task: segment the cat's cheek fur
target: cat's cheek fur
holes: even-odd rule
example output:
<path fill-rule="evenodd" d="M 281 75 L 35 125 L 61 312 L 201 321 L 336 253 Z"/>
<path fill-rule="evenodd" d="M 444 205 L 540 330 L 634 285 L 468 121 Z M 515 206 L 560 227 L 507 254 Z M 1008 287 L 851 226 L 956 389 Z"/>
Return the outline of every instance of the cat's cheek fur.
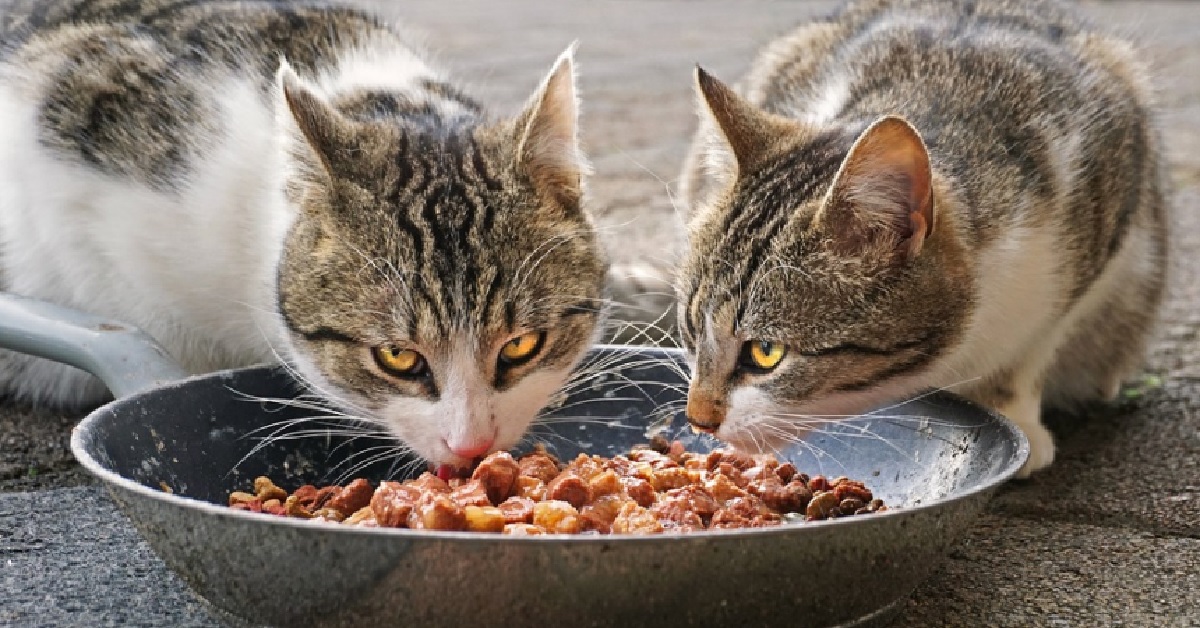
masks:
<path fill-rule="evenodd" d="M 752 452 L 777 451 L 789 442 L 800 436 L 794 423 L 785 417 L 779 416 L 780 406 L 770 395 L 759 388 L 751 385 L 743 385 L 732 390 L 727 401 L 728 407 L 725 418 L 714 435 L 720 440 L 731 445 L 736 449 Z"/>
<path fill-rule="evenodd" d="M 412 447 L 417 455 L 436 465 L 468 466 L 472 460 L 452 453 L 449 444 L 476 443 L 493 439 L 491 450 L 509 449 L 518 443 L 539 411 L 567 376 L 567 372 L 539 371 L 530 374 L 508 390 L 496 393 L 482 378 L 452 377 L 437 401 L 413 397 L 394 397 L 378 414 L 399 438 Z"/>
<path fill-rule="evenodd" d="M 530 373 L 514 386 L 494 395 L 497 433 L 494 449 L 505 449 L 516 445 L 526 433 L 530 425 L 556 392 L 560 389 L 569 376 L 570 370 L 540 370 Z"/>
<path fill-rule="evenodd" d="M 888 379 L 867 390 L 826 395 L 815 401 L 788 404 L 762 387 L 747 385 L 737 387 L 730 393 L 726 418 L 715 436 L 739 449 L 756 449 L 764 451 L 776 451 L 807 436 L 811 432 L 820 431 L 823 426 L 870 412 L 888 410 L 888 404 L 920 392 L 925 387 L 926 375 L 918 374 Z"/>

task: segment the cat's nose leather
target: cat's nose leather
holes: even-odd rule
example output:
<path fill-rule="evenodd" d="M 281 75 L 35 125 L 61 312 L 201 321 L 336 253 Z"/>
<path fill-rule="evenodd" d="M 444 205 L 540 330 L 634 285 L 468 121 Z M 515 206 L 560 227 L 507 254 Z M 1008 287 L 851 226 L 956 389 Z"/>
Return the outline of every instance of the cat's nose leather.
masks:
<path fill-rule="evenodd" d="M 448 448 L 456 455 L 466 458 L 473 458 L 488 453 L 491 449 L 494 443 L 494 438 L 490 438 L 480 441 L 461 443 L 447 443 Z"/>
<path fill-rule="evenodd" d="M 690 424 L 697 429 L 707 432 L 715 432 L 721 425 L 725 417 L 724 403 L 707 394 L 699 393 L 694 390 L 689 394 L 686 412 L 686 416 Z"/>

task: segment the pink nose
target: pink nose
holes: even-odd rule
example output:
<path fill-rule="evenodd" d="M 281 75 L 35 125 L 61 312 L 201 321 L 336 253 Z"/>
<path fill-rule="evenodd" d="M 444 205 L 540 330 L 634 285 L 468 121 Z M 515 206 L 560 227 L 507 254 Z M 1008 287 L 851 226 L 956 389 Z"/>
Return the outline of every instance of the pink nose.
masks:
<path fill-rule="evenodd" d="M 466 458 L 473 458 L 484 454 L 490 451 L 494 443 L 494 438 L 489 438 L 486 440 L 453 444 L 447 443 L 448 448 L 456 455 Z"/>

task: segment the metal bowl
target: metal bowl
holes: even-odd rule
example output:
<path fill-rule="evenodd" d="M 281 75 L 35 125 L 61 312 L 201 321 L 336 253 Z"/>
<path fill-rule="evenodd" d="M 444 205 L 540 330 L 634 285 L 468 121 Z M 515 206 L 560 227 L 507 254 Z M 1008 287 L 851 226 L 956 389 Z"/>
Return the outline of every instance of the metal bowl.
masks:
<path fill-rule="evenodd" d="M 525 537 L 396 529 L 365 529 L 230 510 L 224 506 L 230 491 L 247 489 L 256 475 L 267 475 L 286 488 L 330 482 L 388 442 L 332 435 L 262 441 L 264 427 L 313 414 L 292 406 L 254 400 L 288 398 L 300 392 L 292 380 L 272 367 L 247 368 L 158 384 L 160 373 L 131 373 L 131 367 L 148 363 L 136 352 L 154 345 L 129 327 L 38 305 L 36 321 L 27 315 L 31 304 L 4 296 L 0 306 L 0 345 L 90 368 L 121 397 L 87 416 L 73 432 L 72 449 L 79 461 L 105 483 L 115 501 L 153 548 L 200 596 L 221 610 L 254 623 L 287 626 L 521 626 L 550 623 L 575 626 L 693 625 L 868 626 L 886 623 L 968 527 L 997 487 L 1016 472 L 1028 456 L 1028 441 L 1010 421 L 948 393 L 922 395 L 877 413 L 841 422 L 781 453 L 801 471 L 861 479 L 892 508 L 877 514 L 767 528 L 650 536 L 563 536 Z M 647 439 L 648 417 L 681 398 L 685 386 L 678 352 L 625 347 L 600 347 L 592 350 L 611 362 L 611 375 L 569 395 L 537 432 L 560 458 L 583 452 L 613 455 Z M 694 450 L 704 451 L 719 444 L 690 434 L 681 415 L 667 415 L 661 427 Z M 375 481 L 393 475 L 405 462 L 387 457 L 352 473 Z M 21 337 L 25 329 L 72 316 L 71 333 Z M 72 353 L 82 333 L 105 348 L 84 361 Z"/>

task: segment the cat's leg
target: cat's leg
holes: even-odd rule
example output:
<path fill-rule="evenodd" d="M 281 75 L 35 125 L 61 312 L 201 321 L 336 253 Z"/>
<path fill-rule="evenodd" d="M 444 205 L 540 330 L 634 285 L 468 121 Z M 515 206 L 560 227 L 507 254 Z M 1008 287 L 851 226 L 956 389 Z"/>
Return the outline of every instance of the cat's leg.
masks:
<path fill-rule="evenodd" d="M 1123 381 L 1135 373 L 1142 363 L 1164 289 L 1163 268 L 1156 261 L 1162 257 L 1165 244 L 1155 237 L 1156 231 L 1141 231 L 1131 235 L 1125 251 L 1110 263 L 1110 269 L 1075 308 L 1080 309 L 1070 332 L 1047 376 L 1046 399 L 1049 406 L 1071 409 L 1082 402 L 1115 399 Z"/>
<path fill-rule="evenodd" d="M 1056 449 L 1053 435 L 1041 421 L 1042 396 L 1040 387 L 1026 384 L 1013 388 L 1014 394 L 1008 402 L 998 407 L 998 411 L 1018 425 L 1026 436 L 1030 444 L 1030 454 L 1026 462 L 1017 473 L 1016 477 L 1022 479 L 1028 478 L 1034 471 L 1038 471 L 1050 466 L 1055 457 Z"/>
<path fill-rule="evenodd" d="M 1103 310 L 1086 317 L 1062 349 L 1047 379 L 1047 405 L 1054 407 L 1069 409 L 1090 401 L 1109 401 L 1115 399 L 1123 382 L 1135 373 L 1141 364 L 1146 344 L 1146 331 L 1153 321 L 1153 313 L 1134 307 L 1124 307 L 1120 299 L 1116 299 Z"/>
<path fill-rule="evenodd" d="M 1048 467 L 1054 460 L 1056 449 L 1053 436 L 1041 421 L 1042 399 L 1041 368 L 1032 362 L 1022 368 L 993 375 L 982 384 L 967 392 L 967 396 L 978 403 L 992 408 L 1015 423 L 1024 433 L 1030 444 L 1030 456 L 1015 477 L 1026 479 L 1034 472 Z"/>

